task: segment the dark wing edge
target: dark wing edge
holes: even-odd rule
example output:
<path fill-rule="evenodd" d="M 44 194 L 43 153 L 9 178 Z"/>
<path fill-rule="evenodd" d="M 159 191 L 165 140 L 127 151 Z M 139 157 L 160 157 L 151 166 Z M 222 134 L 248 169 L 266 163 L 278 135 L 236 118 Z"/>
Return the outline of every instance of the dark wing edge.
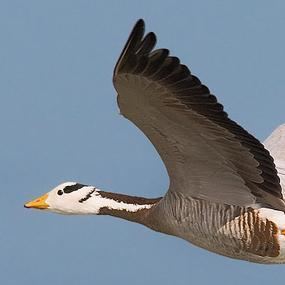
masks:
<path fill-rule="evenodd" d="M 177 108 L 186 108 L 191 109 L 203 116 L 217 125 L 225 129 L 235 136 L 242 146 L 249 150 L 252 155 L 258 163 L 257 167 L 263 180 L 262 182 L 254 182 L 257 187 L 252 187 L 252 193 L 257 197 L 260 195 L 256 189 L 260 189 L 280 199 L 283 199 L 281 185 L 273 159 L 270 154 L 264 147 L 262 143 L 235 122 L 229 118 L 222 105 L 218 103 L 216 97 L 210 93 L 209 89 L 204 85 L 200 81 L 196 76 L 192 75 L 187 66 L 183 65 L 177 57 L 169 56 L 169 49 L 159 49 L 153 50 L 156 43 L 156 37 L 154 33 L 150 32 L 144 36 L 145 27 L 144 22 L 141 18 L 135 25 L 132 31 L 115 67 L 113 81 L 116 89 L 116 76 L 125 73 L 143 76 L 159 83 L 170 90 L 173 95 L 181 104 L 174 106 Z M 246 173 L 240 173 L 242 177 Z M 173 106 L 173 102 L 168 103 Z"/>

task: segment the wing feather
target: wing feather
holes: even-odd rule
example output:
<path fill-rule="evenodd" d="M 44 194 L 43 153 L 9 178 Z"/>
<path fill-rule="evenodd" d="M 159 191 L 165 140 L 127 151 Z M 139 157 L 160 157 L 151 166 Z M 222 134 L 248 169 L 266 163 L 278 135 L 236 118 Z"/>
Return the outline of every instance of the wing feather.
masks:
<path fill-rule="evenodd" d="M 259 203 L 275 209 L 285 209 L 280 183 L 273 160 L 269 153 L 259 141 L 240 126 L 229 118 L 223 107 L 209 90 L 196 76 L 192 75 L 187 66 L 183 65 L 177 57 L 169 56 L 168 49 L 159 49 L 153 50 L 156 43 L 156 36 L 152 32 L 143 37 L 144 29 L 144 20 L 139 20 L 134 27 L 117 63 L 114 72 L 113 82 L 118 94 L 118 102 L 121 113 L 143 131 L 153 144 L 164 162 L 170 178 L 170 191 L 179 192 L 186 196 L 210 200 L 219 203 L 247 206 Z"/>

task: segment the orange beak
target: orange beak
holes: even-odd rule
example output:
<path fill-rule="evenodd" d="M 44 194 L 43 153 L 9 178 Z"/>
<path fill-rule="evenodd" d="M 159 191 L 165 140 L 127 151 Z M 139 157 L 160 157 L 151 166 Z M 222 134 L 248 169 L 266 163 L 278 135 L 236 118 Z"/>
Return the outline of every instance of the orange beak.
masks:
<path fill-rule="evenodd" d="M 48 194 L 44 194 L 44 195 L 40 197 L 25 204 L 24 207 L 29 208 L 41 209 L 45 209 L 49 207 L 49 206 L 46 202 L 47 197 L 48 199 Z"/>

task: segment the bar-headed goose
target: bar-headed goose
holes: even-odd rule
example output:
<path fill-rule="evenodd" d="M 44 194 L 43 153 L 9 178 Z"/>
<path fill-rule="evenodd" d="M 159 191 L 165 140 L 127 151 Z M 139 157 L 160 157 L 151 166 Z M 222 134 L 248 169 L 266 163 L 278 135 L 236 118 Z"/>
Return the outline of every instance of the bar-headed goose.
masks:
<path fill-rule="evenodd" d="M 168 49 L 154 49 L 157 37 L 152 32 L 144 35 L 144 22 L 140 19 L 133 29 L 115 67 L 113 81 L 118 94 L 118 103 L 121 113 L 143 131 L 156 148 L 164 163 L 170 178 L 170 187 L 163 198 L 149 199 L 102 191 L 95 187 L 72 182 L 63 183 L 39 198 L 25 204 L 26 208 L 35 208 L 65 214 L 87 214 L 110 215 L 140 223 L 156 231 L 180 237 L 200 247 L 229 257 L 261 263 L 285 263 L 285 202 L 283 198 L 285 185 L 285 125 L 280 126 L 266 142 L 268 151 L 259 141 L 240 126 L 229 118 L 222 105 L 218 103 L 216 98 L 185 65 L 181 64 L 178 58 L 170 55 Z"/>

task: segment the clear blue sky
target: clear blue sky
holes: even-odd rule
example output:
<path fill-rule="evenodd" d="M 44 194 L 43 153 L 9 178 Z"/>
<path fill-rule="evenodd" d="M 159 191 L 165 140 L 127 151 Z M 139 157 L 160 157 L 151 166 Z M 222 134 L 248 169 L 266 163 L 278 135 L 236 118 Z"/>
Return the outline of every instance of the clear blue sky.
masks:
<path fill-rule="evenodd" d="M 119 114 L 111 78 L 115 62 L 135 21 L 142 16 L 146 21 L 147 29 L 157 32 L 159 47 L 167 47 L 185 63 L 217 96 L 231 116 L 262 141 L 278 125 L 285 122 L 285 67 L 284 1 L 231 1 L 227 0 L 189 1 L 69 1 L 19 1 L 9 0 L 0 2 L 0 92 L 1 100 L 0 125 L 1 129 L 0 168 L 1 189 L 0 226 L 0 283 L 5 285 L 16 284 L 69 284 L 179 284 L 266 284 L 274 282 L 284 283 L 285 266 L 264 266 L 228 259 L 197 248 L 180 239 L 157 233 L 141 226 L 110 217 L 95 217 L 63 216 L 24 209 L 23 202 L 47 191 L 61 182 L 71 180 L 95 185 L 105 190 L 151 197 L 163 195 L 168 185 L 168 179 L 164 168 L 154 149 L 141 132 Z"/>

